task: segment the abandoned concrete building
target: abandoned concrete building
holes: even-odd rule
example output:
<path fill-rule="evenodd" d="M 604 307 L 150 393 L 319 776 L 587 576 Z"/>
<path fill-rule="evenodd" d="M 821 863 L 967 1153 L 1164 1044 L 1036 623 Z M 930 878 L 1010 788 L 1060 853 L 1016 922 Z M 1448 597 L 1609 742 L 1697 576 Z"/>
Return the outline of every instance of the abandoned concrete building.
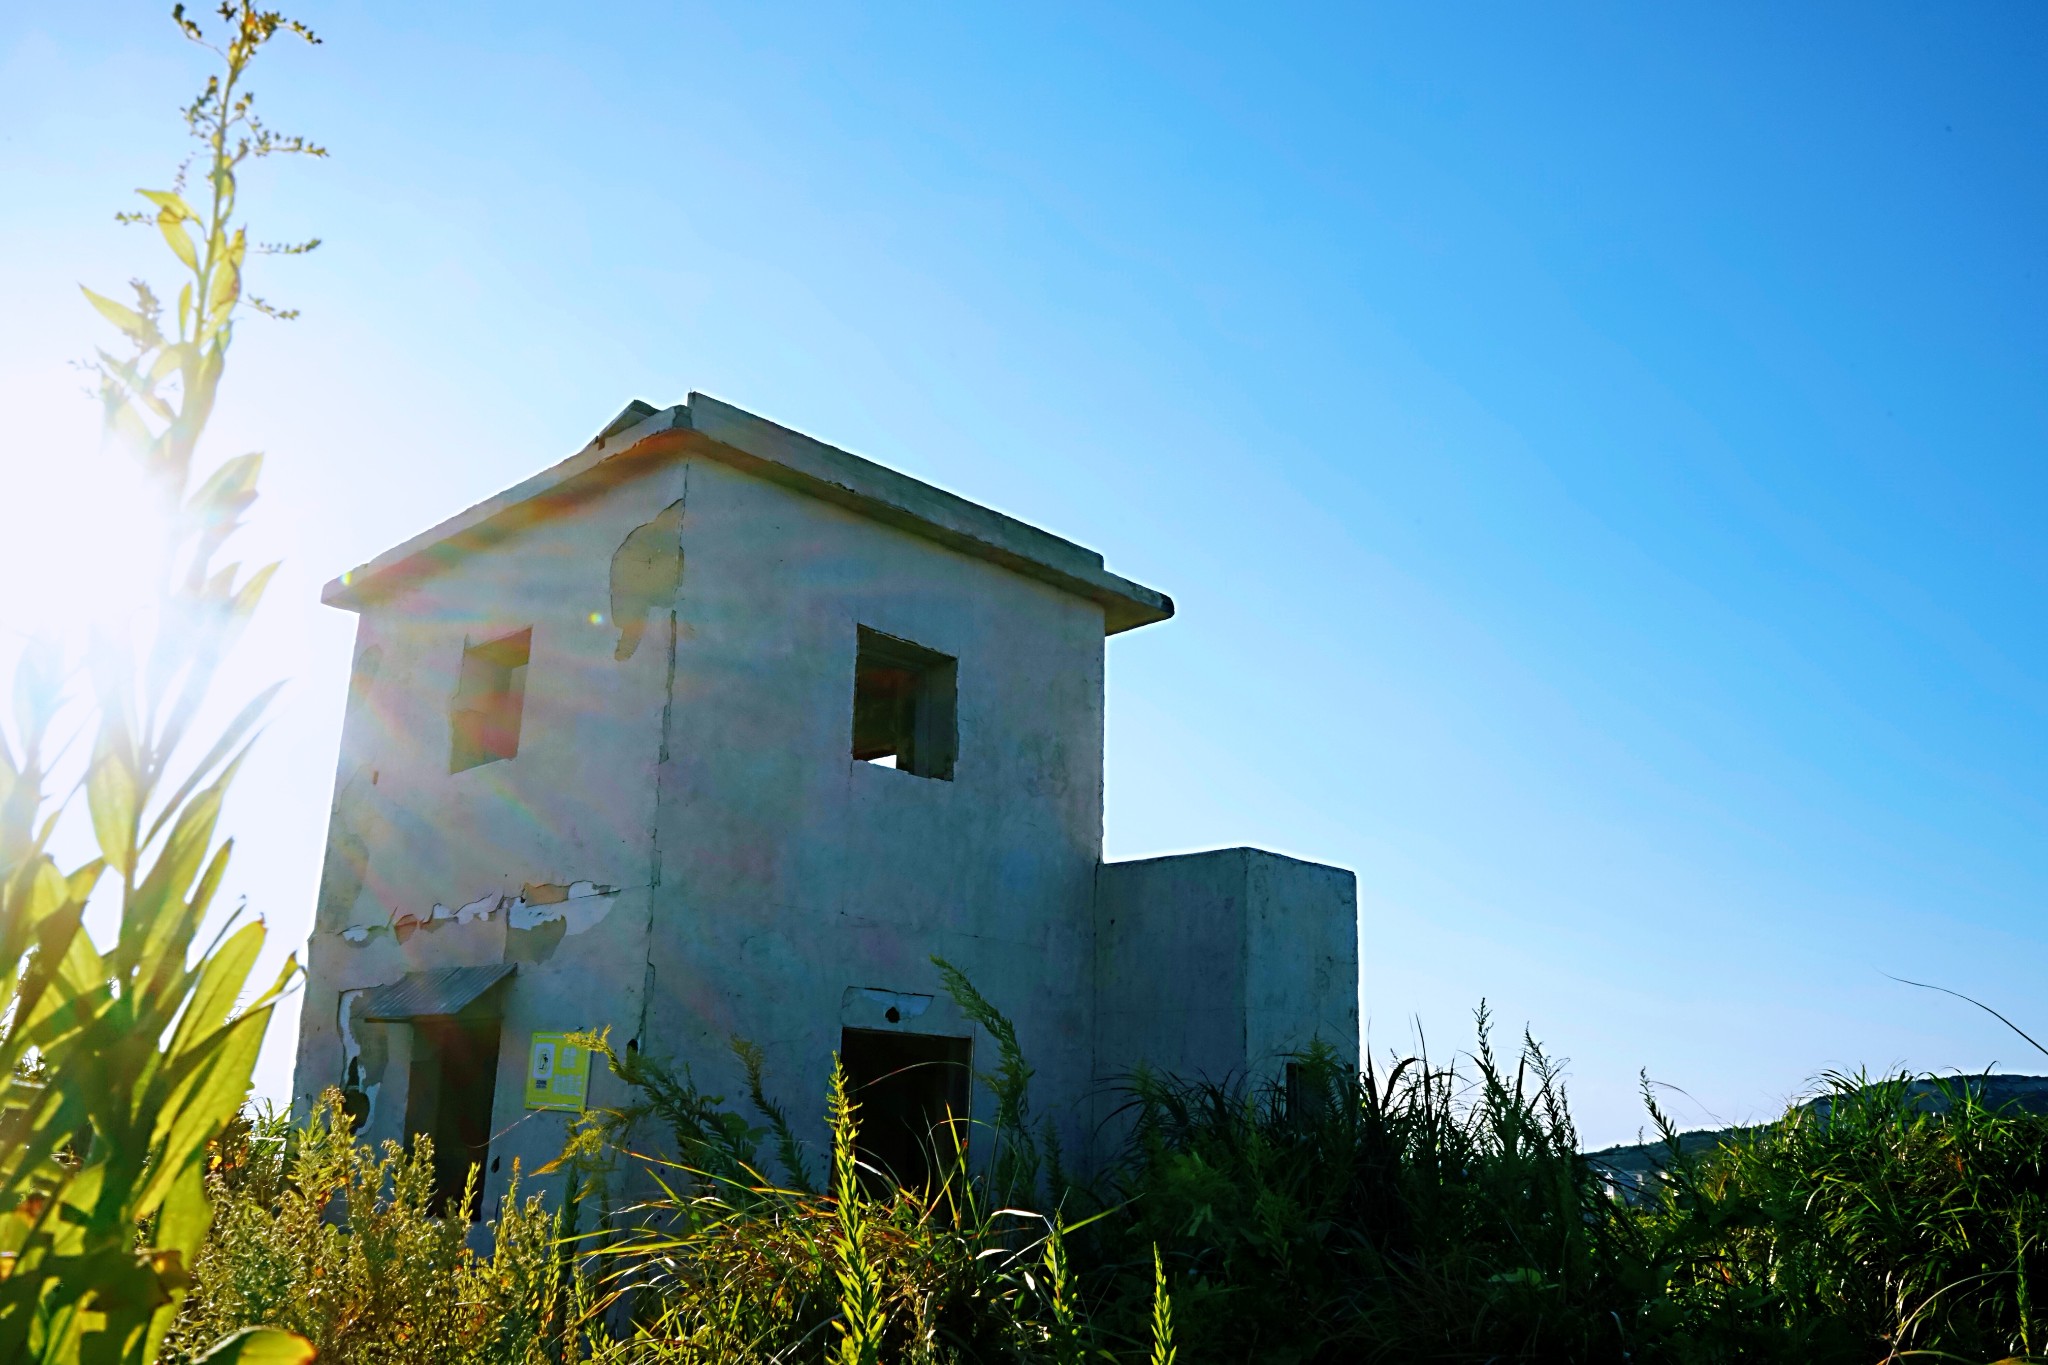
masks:
<path fill-rule="evenodd" d="M 311 945 L 294 1092 L 302 1115 L 324 1088 L 342 1086 L 368 1139 L 432 1133 L 449 1189 L 478 1161 L 494 1202 L 518 1160 L 527 1172 L 558 1155 L 574 1110 L 623 1100 L 622 1086 L 565 1035 L 608 1028 L 614 1044 L 686 1064 L 703 1090 L 744 1100 L 734 1037 L 760 1047 L 769 1089 L 819 1148 L 832 1056 L 841 1055 L 859 1100 L 864 1155 L 909 1180 L 922 1175 L 918 1135 L 944 1114 L 990 1117 L 993 1046 L 945 992 L 933 955 L 951 961 L 1009 1018 L 1035 1071 L 1033 1102 L 1081 1165 L 1097 1147 L 1114 1080 L 1142 1064 L 1185 1075 L 1270 1075 L 1314 1039 L 1355 1060 L 1358 1046 L 1356 888 L 1351 872 L 1245 848 L 1109 863 L 1102 861 L 1105 637 L 1170 618 L 1169 597 L 1109 572 L 1094 552 L 710 398 L 659 410 L 636 401 L 578 454 L 329 583 L 323 600 L 360 618 L 324 870 Z"/>

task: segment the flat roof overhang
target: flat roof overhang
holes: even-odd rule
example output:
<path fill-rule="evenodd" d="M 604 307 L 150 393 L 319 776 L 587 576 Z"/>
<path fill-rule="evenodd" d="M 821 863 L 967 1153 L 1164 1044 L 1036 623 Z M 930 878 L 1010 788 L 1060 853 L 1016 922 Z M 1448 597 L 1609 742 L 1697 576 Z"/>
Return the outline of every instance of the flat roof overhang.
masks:
<path fill-rule="evenodd" d="M 661 410 L 636 401 L 582 451 L 328 582 L 321 601 L 352 612 L 396 593 L 664 464 L 693 455 L 708 458 L 1040 581 L 1103 606 L 1107 635 L 1168 619 L 1175 612 L 1171 597 L 1105 570 L 1100 553 L 707 396 L 692 392 L 685 403 Z"/>

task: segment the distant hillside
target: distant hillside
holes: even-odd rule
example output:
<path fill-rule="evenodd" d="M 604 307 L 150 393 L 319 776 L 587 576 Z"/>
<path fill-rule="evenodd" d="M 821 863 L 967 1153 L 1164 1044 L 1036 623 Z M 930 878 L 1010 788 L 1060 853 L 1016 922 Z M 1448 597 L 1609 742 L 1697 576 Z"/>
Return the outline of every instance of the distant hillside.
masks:
<path fill-rule="evenodd" d="M 2048 1076 L 2002 1074 L 1944 1078 L 1939 1086 L 1932 1080 L 1917 1080 L 1908 1087 L 1908 1093 L 1930 1112 L 1942 1112 L 1951 1102 L 1941 1087 L 1971 1092 L 1987 1107 L 2048 1115 Z M 1612 1182 L 1624 1199 L 1638 1196 L 1670 1160 L 1668 1144 L 1661 1141 L 1619 1145 L 1586 1154 L 1588 1160 Z M 1758 1130 L 1763 1124 L 1684 1132 L 1678 1137 L 1682 1153 L 1697 1157 Z M 1800 1107 L 1825 1115 L 1832 1101 L 1828 1096 L 1803 1102 Z"/>

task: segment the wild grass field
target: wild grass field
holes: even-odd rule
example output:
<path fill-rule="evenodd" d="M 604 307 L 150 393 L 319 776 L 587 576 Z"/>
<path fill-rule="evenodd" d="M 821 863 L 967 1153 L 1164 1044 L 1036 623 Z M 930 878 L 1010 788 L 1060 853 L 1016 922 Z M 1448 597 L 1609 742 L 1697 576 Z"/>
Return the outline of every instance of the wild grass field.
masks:
<path fill-rule="evenodd" d="M 496 1250 L 481 1256 L 430 1207 L 431 1161 L 425 1149 L 366 1151 L 331 1104 L 299 1130 L 272 1116 L 237 1128 L 214 1158 L 215 1223 L 173 1343 L 203 1344 L 250 1323 L 291 1328 L 335 1362 L 1224 1362 L 1675 1362 L 2031 1359 L 2048 1350 L 2036 1289 L 2048 1272 L 2048 1117 L 1987 1107 L 1972 1088 L 1933 1081 L 1947 1103 L 1930 1107 L 1925 1078 L 1833 1078 L 1824 1097 L 1702 1155 L 1678 1151 L 1641 1198 L 1624 1199 L 1579 1148 L 1560 1078 L 1533 1039 L 1498 1056 L 1482 1011 L 1475 1049 L 1451 1063 L 1413 1057 L 1354 1076 L 1324 1055 L 1303 1057 L 1293 1085 L 1258 1088 L 1133 1077 L 1130 1140 L 1101 1179 L 1082 1185 L 1057 1170 L 1029 1124 L 1028 1064 L 1013 1047 L 989 1076 L 1007 1121 L 970 1139 L 982 1158 L 928 1190 L 901 1189 L 854 1165 L 852 1101 L 833 1095 L 834 1151 L 803 1153 L 760 1085 L 748 1114 L 695 1091 L 679 1070 L 629 1055 L 616 1061 L 639 1100 L 633 1109 L 594 1115 L 562 1163 L 574 1196 L 552 1212 L 533 1199 L 509 1199 L 492 1220 Z"/>

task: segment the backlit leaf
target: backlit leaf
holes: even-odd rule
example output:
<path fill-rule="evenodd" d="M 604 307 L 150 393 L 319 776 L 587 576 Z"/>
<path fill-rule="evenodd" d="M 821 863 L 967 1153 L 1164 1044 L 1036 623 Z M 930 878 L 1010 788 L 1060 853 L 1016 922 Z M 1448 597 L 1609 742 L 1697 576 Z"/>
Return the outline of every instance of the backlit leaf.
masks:
<path fill-rule="evenodd" d="M 101 736 L 90 764 L 87 780 L 88 805 L 95 834 L 106 862 L 126 874 L 132 870 L 135 851 L 134 840 L 138 814 L 139 785 L 131 749 L 118 725 L 102 726 Z"/>
<path fill-rule="evenodd" d="M 222 252 L 209 287 L 206 310 L 210 318 L 232 304 L 240 292 L 240 272 L 228 252 Z"/>
<path fill-rule="evenodd" d="M 159 382 L 176 370 L 180 369 L 190 359 L 191 349 L 189 343 L 174 343 L 165 347 L 158 355 L 147 374 L 151 383 Z"/>
<path fill-rule="evenodd" d="M 305 1365 L 315 1359 L 315 1348 L 306 1338 L 274 1328 L 254 1327 L 243 1329 L 227 1337 L 195 1361 L 195 1365 Z"/>
<path fill-rule="evenodd" d="M 139 195 L 158 206 L 162 214 L 168 215 L 175 220 L 197 220 L 197 216 L 181 197 L 177 193 L 162 191 L 138 190 Z"/>
<path fill-rule="evenodd" d="M 103 296 L 88 288 L 81 286 L 82 291 L 94 307 L 105 317 L 142 346 L 154 345 L 159 339 L 157 330 L 151 322 L 133 309 Z"/>
<path fill-rule="evenodd" d="M 182 222 L 171 212 L 167 211 L 159 215 L 158 225 L 166 242 L 174 253 L 187 268 L 196 270 L 199 266 L 196 249 Z"/>
<path fill-rule="evenodd" d="M 267 688 L 248 703 L 215 743 L 207 754 L 193 769 L 186 781 L 166 805 L 149 831 L 148 838 L 153 839 L 173 812 L 183 807 L 185 800 L 224 760 L 261 716 L 269 703 L 283 686 L 281 681 Z"/>
<path fill-rule="evenodd" d="M 220 1028 L 226 1023 L 264 942 L 266 932 L 261 924 L 251 923 L 233 934 L 202 966 L 196 985 L 168 1049 L 173 1055 L 182 1052 L 196 1038 Z"/>
<path fill-rule="evenodd" d="M 182 1055 L 171 1059 L 174 1070 L 187 1070 L 156 1118 L 155 1140 L 163 1143 L 142 1198 L 144 1209 L 156 1198 L 167 1196 L 188 1168 L 203 1174 L 207 1145 L 237 1113 L 248 1096 L 254 1068 L 272 1010 L 268 1005 L 245 1011 L 227 1026 L 199 1039 Z M 204 1235 L 204 1215 L 199 1216 L 198 1233 Z M 169 1228 L 159 1239 L 169 1246 Z"/>

